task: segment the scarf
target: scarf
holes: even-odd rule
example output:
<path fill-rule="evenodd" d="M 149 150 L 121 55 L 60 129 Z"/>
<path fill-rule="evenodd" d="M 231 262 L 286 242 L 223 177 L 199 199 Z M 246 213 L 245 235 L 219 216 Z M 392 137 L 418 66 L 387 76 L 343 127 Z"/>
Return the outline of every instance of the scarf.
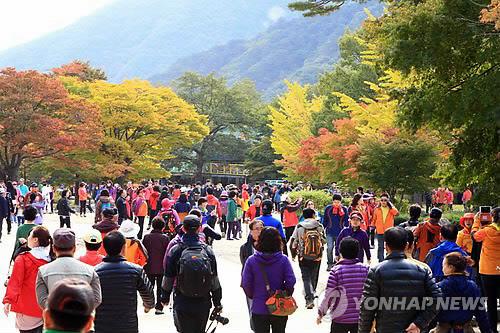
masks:
<path fill-rule="evenodd" d="M 46 260 L 45 261 L 49 262 L 51 261 L 50 252 L 50 247 L 48 246 L 46 247 L 35 247 L 29 251 L 36 259 Z"/>
<path fill-rule="evenodd" d="M 345 214 L 344 209 L 343 211 L 342 206 L 336 207 L 337 206 L 332 206 L 332 215 L 340 215 L 338 216 L 343 217 Z"/>

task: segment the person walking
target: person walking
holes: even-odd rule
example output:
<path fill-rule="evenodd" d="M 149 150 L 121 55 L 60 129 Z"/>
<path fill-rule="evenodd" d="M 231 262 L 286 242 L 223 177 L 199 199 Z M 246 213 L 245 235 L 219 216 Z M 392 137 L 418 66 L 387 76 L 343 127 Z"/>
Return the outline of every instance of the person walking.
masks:
<path fill-rule="evenodd" d="M 459 223 L 462 228 L 458 233 L 456 244 L 471 256 L 473 246 L 473 242 L 471 233 L 474 220 L 474 213 L 465 213 L 463 217 L 461 217 Z"/>
<path fill-rule="evenodd" d="M 9 203 L 6 196 L 6 192 L 5 188 L 1 187 L 0 188 L 0 242 L 1 244 L 1 240 L 3 225 L 3 221 L 6 220 L 7 224 L 7 231 L 9 235 L 11 231 L 11 225 L 12 225 L 10 217 L 13 212 L 11 212 L 11 207 L 10 209 Z"/>
<path fill-rule="evenodd" d="M 372 331 L 373 323 L 377 332 L 400 332 L 417 333 L 427 328 L 438 312 L 437 305 L 437 299 L 442 296 L 441 291 L 432 277 L 431 272 L 407 260 L 404 252 L 407 245 L 406 229 L 397 227 L 391 227 L 386 230 L 384 234 L 385 247 L 388 254 L 385 260 L 370 269 L 364 285 L 360 306 L 360 317 L 358 329 L 358 333 L 368 333 Z M 372 302 L 383 298 L 392 300 L 393 305 L 396 301 L 398 306 L 388 307 L 380 306 L 374 307 Z M 421 299 L 427 297 L 429 301 L 418 307 L 412 306 L 410 302 L 415 298 Z"/>
<path fill-rule="evenodd" d="M 423 223 L 420 223 L 414 231 L 415 241 L 415 258 L 421 261 L 425 261 L 425 258 L 431 249 L 435 247 L 440 241 L 440 232 L 441 228 L 440 221 L 442 214 L 441 208 L 433 207 L 430 212 L 429 219 Z"/>
<path fill-rule="evenodd" d="M 129 210 L 127 206 L 127 199 L 126 199 L 128 195 L 126 190 L 124 189 L 119 189 L 117 193 L 118 198 L 117 198 L 116 202 L 116 206 L 118 214 L 118 218 L 117 222 L 119 226 L 123 222 L 121 221 L 126 220 L 131 218 L 129 212 Z"/>
<path fill-rule="evenodd" d="M 464 207 L 464 211 L 467 212 L 471 211 L 470 210 L 470 202 L 472 198 L 472 191 L 467 187 L 463 193 L 462 196 L 462 203 Z"/>
<path fill-rule="evenodd" d="M 297 213 L 297 211 L 301 208 L 302 204 L 302 199 L 300 198 L 291 203 L 288 194 L 284 194 L 282 197 L 282 201 L 281 218 L 285 230 L 285 234 L 287 242 L 289 241 L 295 229 L 296 225 L 298 225 L 299 219 Z"/>
<path fill-rule="evenodd" d="M 341 258 L 330 272 L 324 298 L 318 310 L 317 324 L 319 325 L 325 315 L 330 314 L 332 319 L 330 333 L 358 333 L 359 310 L 357 300 L 361 299 L 364 283 L 367 277 L 369 267 L 362 264 L 358 258 L 358 253 L 362 251 L 357 240 L 349 236 L 338 241 Z M 345 297 L 336 301 L 340 291 L 345 291 Z M 345 311 L 336 311 L 337 308 L 341 309 L 344 305 L 346 307 Z"/>
<path fill-rule="evenodd" d="M 351 237 L 357 240 L 359 244 L 358 248 L 359 248 L 358 256 L 359 262 L 363 263 L 365 252 L 369 265 L 371 262 L 371 256 L 368 233 L 360 228 L 363 219 L 361 214 L 355 210 L 350 216 L 349 223 L 350 221 L 350 226 L 343 229 L 342 230 L 337 238 L 335 249 L 336 262 L 339 260 L 340 251 L 340 247 L 339 245 L 342 240 L 347 237 Z"/>
<path fill-rule="evenodd" d="M 227 233 L 227 240 L 239 239 L 237 233 L 237 220 L 236 222 L 237 216 L 237 205 L 236 201 L 237 193 L 234 191 L 229 192 L 228 209 L 227 218 L 226 216 L 228 226 Z"/>
<path fill-rule="evenodd" d="M 86 211 L 88 195 L 86 187 L 86 184 L 83 182 L 81 182 L 79 186 L 78 192 L 78 196 L 80 211 L 80 217 L 86 217 Z"/>
<path fill-rule="evenodd" d="M 372 221 L 372 225 L 376 228 L 376 237 L 378 244 L 377 257 L 379 262 L 384 261 L 384 234 L 386 230 L 394 226 L 394 219 L 399 213 L 398 211 L 390 201 L 388 194 L 385 193 L 380 196 L 380 205 L 375 209 Z"/>
<path fill-rule="evenodd" d="M 162 218 L 157 216 L 152 220 L 152 231 L 148 234 L 144 236 L 143 244 L 148 254 L 147 264 L 143 267 L 153 287 L 156 285 L 156 297 L 155 314 L 159 315 L 163 314 L 163 306 L 161 303 L 162 284 L 164 272 L 163 261 L 169 242 L 168 237 L 162 232 L 165 227 L 165 223 Z"/>
<path fill-rule="evenodd" d="M 256 253 L 249 257 L 244 266 L 242 277 L 241 284 L 246 296 L 252 300 L 252 319 L 256 333 L 264 333 L 272 330 L 272 333 L 285 333 L 288 316 L 277 316 L 270 314 L 265 302 L 276 290 L 281 290 L 285 291 L 287 295 L 293 295 L 296 279 L 291 264 L 287 257 L 282 253 L 284 244 L 281 236 L 277 229 L 273 227 L 265 227 L 261 232 L 257 241 L 256 248 Z"/>
<path fill-rule="evenodd" d="M 200 242 L 198 234 L 201 226 L 200 218 L 194 215 L 187 215 L 183 221 L 182 228 L 185 233 L 182 237 L 182 241 L 173 247 L 168 256 L 163 283 L 162 304 L 168 305 L 172 291 L 174 291 L 173 302 L 174 315 L 179 333 L 195 333 L 204 332 L 212 303 L 219 313 L 222 309 L 221 301 L 222 297 L 222 289 L 218 278 L 217 263 L 215 255 L 210 247 Z"/>
<path fill-rule="evenodd" d="M 109 232 L 113 231 L 118 230 L 120 226 L 116 222 L 118 218 L 117 213 L 117 208 L 106 208 L 102 213 L 102 217 L 99 223 L 93 225 L 92 227 L 101 233 L 102 240 Z M 107 255 L 102 244 L 98 251 L 98 253 L 104 256 Z"/>
<path fill-rule="evenodd" d="M 95 319 L 95 331 L 105 333 L 125 332 L 138 333 L 137 300 L 137 292 L 141 296 L 145 313 L 149 312 L 154 306 L 155 302 L 153 288 L 142 267 L 132 263 L 128 262 L 124 256 L 126 243 L 125 237 L 119 232 L 113 231 L 106 235 L 103 240 L 103 244 L 107 254 L 102 263 L 96 266 L 95 270 L 100 280 L 103 298 L 102 296 L 103 301 L 96 310 Z"/>
<path fill-rule="evenodd" d="M 86 253 L 78 258 L 78 260 L 91 266 L 95 266 L 101 263 L 104 257 L 103 255 L 98 253 L 98 251 L 102 245 L 102 235 L 98 230 L 92 229 L 84 235 L 83 239 L 86 249 Z"/>
<path fill-rule="evenodd" d="M 190 210 L 191 210 L 191 206 L 189 202 L 188 203 L 187 195 L 185 192 L 181 192 L 181 193 L 178 200 L 177 201 L 174 206 L 175 211 L 179 214 L 179 217 L 181 221 L 185 218 L 184 217 L 188 215 Z"/>
<path fill-rule="evenodd" d="M 445 255 L 443 265 L 444 279 L 438 284 L 443 294 L 443 300 L 449 304 L 453 304 L 452 309 L 445 309 L 439 312 L 438 316 L 436 317 L 437 325 L 435 329 L 431 330 L 431 333 L 442 333 L 455 332 L 474 333 L 472 321 L 474 315 L 482 333 L 486 333 L 490 332 L 490 327 L 484 305 L 480 300 L 481 294 L 480 289 L 475 282 L 469 279 L 465 271 L 467 266 L 467 259 L 462 253 L 456 252 L 451 252 Z M 471 307 L 470 300 L 475 302 Z M 457 302 L 454 300 L 462 300 Z M 465 304 L 466 300 L 469 303 Z"/>
<path fill-rule="evenodd" d="M 250 234 L 247 240 L 240 248 L 240 261 L 242 265 L 242 273 L 246 262 L 249 257 L 254 254 L 256 250 L 255 247 L 259 236 L 264 226 L 262 221 L 258 220 L 252 220 L 249 224 Z M 252 304 L 252 300 L 246 296 L 248 310 L 250 317 L 250 324 L 251 330 L 255 332 L 255 328 L 252 319 L 252 314 L 251 310 Z"/>
<path fill-rule="evenodd" d="M 277 219 L 272 216 L 273 206 L 274 206 L 271 200 L 264 200 L 262 204 L 262 215 L 258 219 L 262 221 L 263 222 L 265 227 L 273 227 L 277 229 L 279 233 L 282 238 L 283 246 L 283 251 L 286 255 L 287 254 L 286 243 L 286 239 L 282 223 Z"/>
<path fill-rule="evenodd" d="M 73 257 L 76 250 L 76 243 L 75 234 L 71 229 L 63 228 L 59 228 L 53 234 L 53 249 L 57 259 L 47 264 L 40 267 L 37 277 L 36 284 L 36 290 L 37 302 L 42 309 L 46 309 L 48 296 L 53 289 L 56 282 L 65 278 L 77 278 L 90 284 L 94 294 L 94 300 L 96 305 L 101 304 L 101 289 L 99 279 L 92 266 L 85 264 Z"/>
<path fill-rule="evenodd" d="M 25 223 L 18 227 L 16 233 L 16 237 L 13 254 L 11 260 L 14 261 L 18 254 L 23 251 L 21 248 L 22 246 L 26 251 L 27 241 L 28 237 L 32 229 L 36 227 L 34 222 L 36 218 L 38 212 L 33 206 L 28 206 L 23 212 L 25 220 Z"/>
<path fill-rule="evenodd" d="M 67 228 L 71 228 L 71 224 L 70 215 L 71 213 L 75 214 L 76 213 L 70 206 L 68 198 L 68 190 L 63 190 L 61 193 L 61 197 L 58 201 L 56 207 L 58 214 L 60 222 L 60 228 L 62 228 L 66 226 Z"/>
<path fill-rule="evenodd" d="M 404 228 L 408 228 L 412 231 L 415 230 L 419 223 L 419 219 L 421 214 L 422 209 L 421 208 L 418 204 L 414 204 L 410 206 L 409 210 L 409 214 L 410 216 L 409 220 L 398 225 L 400 227 Z"/>
<path fill-rule="evenodd" d="M 106 189 L 102 189 L 99 193 L 95 208 L 95 218 L 94 223 L 99 223 L 102 219 L 102 214 L 105 209 L 111 208 L 115 208 L 115 204 L 113 199 L 112 199 L 108 190 Z"/>
<path fill-rule="evenodd" d="M 123 221 L 118 231 L 123 234 L 126 239 L 125 251 L 123 255 L 126 259 L 128 261 L 143 267 L 146 263 L 148 259 L 148 254 L 140 239 L 138 239 L 138 234 L 140 230 L 140 226 L 132 221 L 128 220 Z"/>
<path fill-rule="evenodd" d="M 30 250 L 22 253 L 17 256 L 14 262 L 12 273 L 8 281 L 5 297 L 3 299 L 4 311 L 7 316 L 11 311 L 16 313 L 16 327 L 20 333 L 41 333 L 43 328 L 42 311 L 37 303 L 35 288 L 36 280 L 39 268 L 52 260 L 51 255 L 51 249 L 52 239 L 48 230 L 42 226 L 37 226 L 32 229 L 27 238 L 27 244 Z"/>
<path fill-rule="evenodd" d="M 137 235 L 135 236 L 140 240 L 142 239 L 145 219 L 148 213 L 148 205 L 147 201 L 145 197 L 145 189 L 141 188 L 137 191 L 137 196 L 133 203 L 133 213 L 136 218 L 137 218 L 137 222 L 139 226 L 139 230 Z"/>
<path fill-rule="evenodd" d="M 487 308 L 489 321 L 492 332 L 498 333 L 497 325 L 498 321 L 497 303 L 500 297 L 500 269 L 498 268 L 500 261 L 500 208 L 496 207 L 491 213 L 493 221 L 472 234 L 475 241 L 482 243 L 479 264 L 479 272 L 481 279 L 484 294 L 487 298 Z"/>
<path fill-rule="evenodd" d="M 290 252 L 293 260 L 298 255 L 300 268 L 303 282 L 307 310 L 314 308 L 314 302 L 319 273 L 323 252 L 324 245 L 326 242 L 326 237 L 324 229 L 320 222 L 316 218 L 316 213 L 312 208 L 307 208 L 303 210 L 304 221 L 299 223 L 290 239 Z"/>
<path fill-rule="evenodd" d="M 334 264 L 334 251 L 336 243 L 336 240 L 341 230 L 349 225 L 348 218 L 349 217 L 347 208 L 342 205 L 342 196 L 336 192 L 332 197 L 332 204 L 325 207 L 324 215 L 323 220 L 323 225 L 325 229 L 326 233 L 327 241 L 327 271 L 330 271 Z"/>

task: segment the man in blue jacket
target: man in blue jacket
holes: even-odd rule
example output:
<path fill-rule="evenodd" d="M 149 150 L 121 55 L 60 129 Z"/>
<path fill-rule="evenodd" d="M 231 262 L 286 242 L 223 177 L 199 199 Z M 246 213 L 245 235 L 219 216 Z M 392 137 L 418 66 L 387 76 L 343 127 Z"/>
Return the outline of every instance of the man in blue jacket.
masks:
<path fill-rule="evenodd" d="M 448 253 L 457 252 L 461 253 L 465 257 L 470 256 L 459 246 L 456 243 L 458 232 L 458 227 L 453 224 L 447 224 L 442 226 L 440 232 L 442 240 L 436 247 L 429 251 L 425 259 L 425 263 L 427 263 L 431 269 L 433 276 L 437 282 L 441 281 L 444 277 L 443 268 L 443 260 Z M 471 269 L 469 266 L 468 269 L 469 273 L 471 273 Z"/>
<path fill-rule="evenodd" d="M 273 204 L 271 200 L 264 200 L 262 204 L 262 216 L 258 217 L 257 219 L 262 221 L 265 227 L 273 227 L 277 229 L 278 230 L 283 241 L 283 251 L 286 255 L 287 254 L 286 239 L 285 235 L 281 221 L 280 221 L 272 216 L 273 206 Z"/>
<path fill-rule="evenodd" d="M 332 196 L 332 204 L 327 206 L 325 209 L 324 215 L 322 223 L 326 232 L 327 242 L 327 271 L 330 271 L 334 264 L 334 259 L 333 252 L 335 247 L 335 243 L 338 236 L 341 230 L 345 227 L 349 227 L 347 207 L 342 206 L 342 196 L 337 193 Z"/>

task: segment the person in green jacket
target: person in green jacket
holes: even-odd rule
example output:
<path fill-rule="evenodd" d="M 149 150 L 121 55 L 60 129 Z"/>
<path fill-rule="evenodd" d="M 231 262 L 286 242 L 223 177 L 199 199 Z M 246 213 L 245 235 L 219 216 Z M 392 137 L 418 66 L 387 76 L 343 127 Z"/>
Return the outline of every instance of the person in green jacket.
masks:
<path fill-rule="evenodd" d="M 236 219 L 237 211 L 237 207 L 236 198 L 237 194 L 234 190 L 229 193 L 228 208 L 226 219 L 228 225 L 227 236 L 227 240 L 239 239 L 236 231 L 237 223 Z M 233 238 L 230 238 L 232 234 Z"/>
<path fill-rule="evenodd" d="M 74 278 L 67 278 L 57 282 L 49 296 L 47 306 L 43 313 L 43 317 L 45 325 L 44 333 L 80 333 L 87 332 L 91 329 L 93 322 L 93 318 L 92 314 L 95 309 L 94 294 L 90 285 L 85 281 Z"/>
<path fill-rule="evenodd" d="M 37 209 L 32 206 L 27 206 L 24 211 L 23 214 L 25 221 L 25 223 L 19 226 L 17 230 L 13 254 L 12 253 L 11 261 L 14 261 L 17 256 L 22 250 L 23 247 L 27 242 L 28 237 L 31 231 L 36 225 L 34 222 L 38 213 Z"/>

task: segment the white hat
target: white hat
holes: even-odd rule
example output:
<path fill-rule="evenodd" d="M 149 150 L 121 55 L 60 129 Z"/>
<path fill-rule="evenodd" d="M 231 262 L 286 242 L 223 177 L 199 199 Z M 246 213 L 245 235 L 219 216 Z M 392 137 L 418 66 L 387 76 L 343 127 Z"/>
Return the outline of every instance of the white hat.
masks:
<path fill-rule="evenodd" d="M 138 232 L 139 234 L 140 227 L 139 225 L 130 220 L 123 220 L 120 227 L 118 230 L 121 234 L 122 233 L 125 238 L 137 238 Z"/>

